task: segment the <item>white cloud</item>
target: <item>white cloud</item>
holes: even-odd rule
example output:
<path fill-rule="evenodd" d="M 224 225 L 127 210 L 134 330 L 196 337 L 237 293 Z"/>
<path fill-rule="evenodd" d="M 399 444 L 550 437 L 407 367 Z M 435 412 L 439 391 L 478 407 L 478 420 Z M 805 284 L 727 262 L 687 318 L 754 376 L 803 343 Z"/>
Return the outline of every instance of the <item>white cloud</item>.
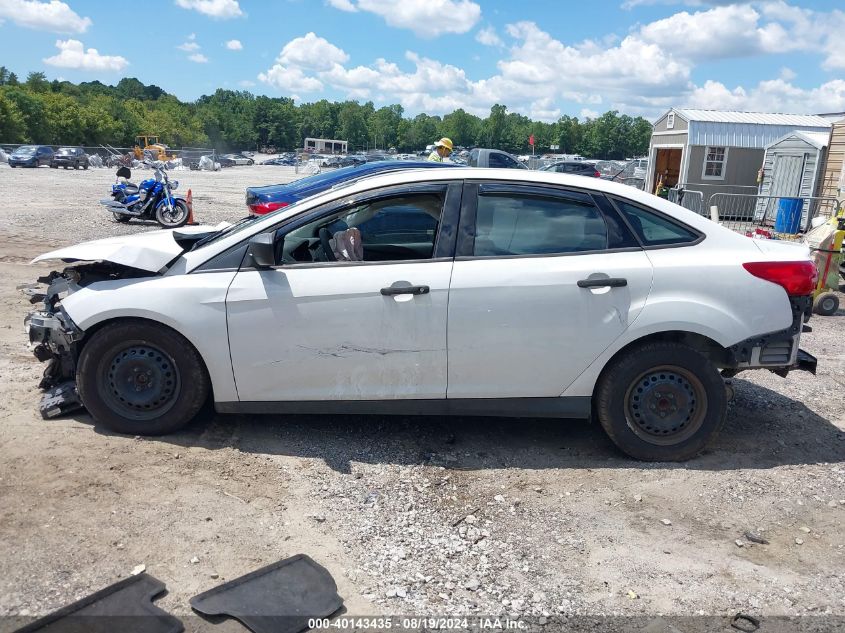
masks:
<path fill-rule="evenodd" d="M 75 12 L 64 2 L 57 0 L 46 2 L 35 0 L 0 0 L 0 23 L 7 19 L 19 26 L 33 29 L 50 31 L 60 33 L 84 33 L 92 23 L 90 18 L 80 16 Z"/>
<path fill-rule="evenodd" d="M 254 87 L 257 84 L 253 81 L 249 80 L 242 80 L 238 82 L 239 87 L 240 86 L 246 88 Z"/>
<path fill-rule="evenodd" d="M 368 64 L 348 65 L 349 54 L 312 32 L 286 44 L 273 67 L 258 77 L 284 93 L 310 95 L 331 89 L 350 98 L 403 105 L 408 113 L 442 114 L 459 107 L 477 114 L 486 114 L 493 103 L 507 104 L 511 110 L 542 120 L 554 120 L 560 116 L 563 103 L 578 104 L 584 117 L 611 109 L 651 117 L 670 107 L 687 105 L 801 112 L 845 110 L 844 80 L 834 79 L 816 88 L 795 86 L 795 72 L 785 67 L 751 87 L 729 87 L 706 79 L 693 81 L 696 66 L 713 58 L 764 55 L 789 47 L 819 55 L 826 66 L 845 65 L 845 45 L 838 58 L 827 44 L 828 25 L 820 37 L 810 38 L 811 28 L 822 29 L 823 22 L 838 25 L 842 12 L 816 13 L 777 1 L 751 6 L 715 6 L 693 14 L 683 11 L 663 20 L 637 26 L 621 39 L 611 34 L 596 40 L 563 43 L 531 21 L 506 25 L 507 36 L 512 40 L 493 74 L 473 79 L 461 68 L 409 51 L 403 60 L 378 59 Z M 481 29 L 475 37 L 490 42 L 500 34 Z"/>
<path fill-rule="evenodd" d="M 749 89 L 743 87 L 727 88 L 723 83 L 711 80 L 694 89 L 683 105 L 704 108 L 754 111 L 803 113 L 845 111 L 845 80 L 835 79 L 827 82 L 816 88 L 806 89 L 798 87 L 782 78 L 772 80 L 766 80 Z"/>
<path fill-rule="evenodd" d="M 200 45 L 193 41 L 189 41 L 184 43 L 177 46 L 178 49 L 188 52 L 196 51 L 200 49 Z"/>
<path fill-rule="evenodd" d="M 176 0 L 176 5 L 182 8 L 193 10 L 213 18 L 220 19 L 228 19 L 242 16 L 243 12 L 240 7 L 238 0 Z"/>
<path fill-rule="evenodd" d="M 84 49 L 83 43 L 77 40 L 70 39 L 65 41 L 57 40 L 55 45 L 59 50 L 58 54 L 43 60 L 46 64 L 57 67 L 93 71 L 120 71 L 128 65 L 128 61 L 123 56 L 115 56 L 101 55 L 95 48 Z"/>
<path fill-rule="evenodd" d="M 196 63 L 207 63 L 209 60 L 204 54 L 200 53 L 195 53 L 188 56 L 189 60 Z"/>
<path fill-rule="evenodd" d="M 345 64 L 349 59 L 349 55 L 344 51 L 313 32 L 309 32 L 304 36 L 293 39 L 285 45 L 276 61 L 281 65 L 290 66 L 295 66 L 306 69 L 317 70 L 328 70 L 336 64 Z"/>
<path fill-rule="evenodd" d="M 233 39 L 225 42 L 225 47 L 230 50 L 235 51 L 239 51 L 243 49 L 243 45 L 238 39 Z"/>
<path fill-rule="evenodd" d="M 481 16 L 481 8 L 477 3 L 470 0 L 378 0 L 342 0 L 327 0 L 330 6 L 347 12 L 360 11 L 373 13 L 382 17 L 388 25 L 398 28 L 409 29 L 421 38 L 432 38 L 448 33 L 464 34 L 473 28 Z"/>
<path fill-rule="evenodd" d="M 355 12 L 358 10 L 353 3 L 349 0 L 327 0 L 327 4 L 337 9 L 348 12 Z"/>
<path fill-rule="evenodd" d="M 480 29 L 476 34 L 475 39 L 480 43 L 486 46 L 502 46 L 505 44 L 492 26 L 491 26 Z"/>
<path fill-rule="evenodd" d="M 323 85 L 317 78 L 306 76 L 301 69 L 293 67 L 286 67 L 280 64 L 276 64 L 266 72 L 258 75 L 259 80 L 275 87 L 283 93 L 292 93 L 295 91 L 314 92 L 318 92 L 323 89 Z"/>

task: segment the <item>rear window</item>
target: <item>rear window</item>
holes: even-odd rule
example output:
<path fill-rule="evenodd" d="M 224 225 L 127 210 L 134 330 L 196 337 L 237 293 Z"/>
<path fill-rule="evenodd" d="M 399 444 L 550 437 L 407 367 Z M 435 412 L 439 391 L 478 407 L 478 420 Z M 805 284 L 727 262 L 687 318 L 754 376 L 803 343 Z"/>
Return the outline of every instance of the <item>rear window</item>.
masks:
<path fill-rule="evenodd" d="M 615 203 L 626 218 L 644 246 L 655 246 L 681 244 L 697 241 L 699 234 L 690 229 L 663 216 L 628 202 L 616 199 Z"/>

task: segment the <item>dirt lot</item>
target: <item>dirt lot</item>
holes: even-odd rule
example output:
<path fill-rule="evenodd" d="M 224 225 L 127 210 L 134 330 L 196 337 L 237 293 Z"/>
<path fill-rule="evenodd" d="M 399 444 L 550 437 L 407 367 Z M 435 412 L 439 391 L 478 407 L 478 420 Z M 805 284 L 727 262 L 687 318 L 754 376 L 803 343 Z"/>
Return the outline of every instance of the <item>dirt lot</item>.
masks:
<path fill-rule="evenodd" d="M 332 571 L 350 614 L 509 614 L 547 618 L 550 631 L 561 616 L 586 615 L 664 616 L 685 615 L 730 616 L 741 611 L 761 617 L 808 615 L 819 630 L 838 630 L 845 618 L 845 310 L 832 317 L 814 317 L 801 345 L 820 359 L 818 376 L 795 372 L 786 379 L 758 371 L 735 379 L 736 395 L 724 433 L 706 454 L 686 464 L 641 464 L 620 456 L 596 425 L 565 421 L 364 417 L 209 417 L 183 433 L 153 440 L 119 436 L 94 426 L 87 414 L 46 422 L 36 412 L 41 367 L 28 351 L 21 323 L 30 306 L 14 288 L 49 270 L 26 262 L 49 247 L 151 227 L 118 225 L 96 205 L 114 178 L 111 171 L 12 170 L 0 167 L 0 616 L 39 616 L 126 576 L 139 563 L 168 586 L 169 593 L 157 603 L 174 614 L 188 616 L 190 596 L 286 556 L 304 551 Z M 293 169 L 255 166 L 210 173 L 180 172 L 181 192 L 192 187 L 198 219 L 212 223 L 244 215 L 243 187 L 291 179 Z M 770 542 L 754 545 L 743 534 L 752 529 Z M 652 621 L 650 631 L 692 630 L 679 623 L 661 628 Z M 0 631 L 13 630 L 20 620 L 0 617 Z M 207 626 L 202 619 L 185 619 L 189 631 Z M 229 620 L 213 631 L 246 630 Z"/>

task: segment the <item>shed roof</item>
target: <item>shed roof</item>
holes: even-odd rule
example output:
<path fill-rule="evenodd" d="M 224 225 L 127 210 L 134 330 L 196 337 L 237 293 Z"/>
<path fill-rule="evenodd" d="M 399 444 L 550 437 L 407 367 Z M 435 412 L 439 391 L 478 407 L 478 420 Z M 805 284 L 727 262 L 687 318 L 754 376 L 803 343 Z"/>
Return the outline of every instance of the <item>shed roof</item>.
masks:
<path fill-rule="evenodd" d="M 689 122 L 704 122 L 750 124 L 773 125 L 803 127 L 831 127 L 831 120 L 817 115 L 808 115 L 773 113 L 749 112 L 677 108 L 673 110 Z"/>
<path fill-rule="evenodd" d="M 829 142 L 830 138 L 829 132 L 808 132 L 796 131 L 787 134 L 779 138 L 770 144 L 767 148 L 775 145 L 789 138 L 796 137 L 806 142 L 819 150 L 827 146 Z"/>

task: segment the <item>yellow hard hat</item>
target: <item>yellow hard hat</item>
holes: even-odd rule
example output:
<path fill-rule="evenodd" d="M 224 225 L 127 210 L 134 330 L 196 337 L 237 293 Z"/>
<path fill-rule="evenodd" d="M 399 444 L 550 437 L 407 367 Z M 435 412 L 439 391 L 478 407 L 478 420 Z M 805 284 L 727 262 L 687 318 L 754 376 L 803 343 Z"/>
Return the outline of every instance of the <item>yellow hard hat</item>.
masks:
<path fill-rule="evenodd" d="M 450 138 L 444 137 L 435 143 L 435 147 L 443 147 L 447 148 L 451 152 L 453 149 L 453 144 Z"/>

